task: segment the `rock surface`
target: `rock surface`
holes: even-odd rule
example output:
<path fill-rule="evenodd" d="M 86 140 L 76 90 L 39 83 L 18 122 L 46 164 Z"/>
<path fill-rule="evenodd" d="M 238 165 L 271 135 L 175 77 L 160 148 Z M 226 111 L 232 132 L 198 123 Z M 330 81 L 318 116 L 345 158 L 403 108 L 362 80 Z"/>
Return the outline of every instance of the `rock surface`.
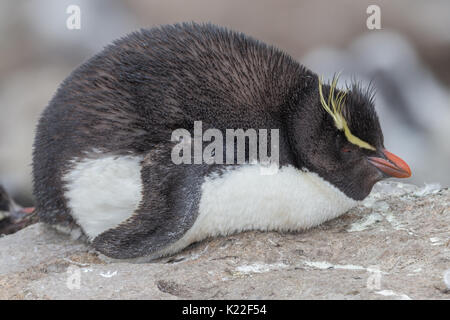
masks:
<path fill-rule="evenodd" d="M 41 224 L 37 224 L 0 239 L 0 299 L 252 299 L 450 299 L 450 291 L 443 279 L 450 277 L 450 190 L 431 185 L 420 188 L 415 186 L 391 182 L 375 185 L 374 191 L 361 205 L 339 218 L 305 232 L 283 234 L 275 232 L 248 232 L 201 242 L 190 247 L 177 255 L 150 263 L 141 264 L 119 261 L 111 261 L 83 244 L 58 233 Z"/>

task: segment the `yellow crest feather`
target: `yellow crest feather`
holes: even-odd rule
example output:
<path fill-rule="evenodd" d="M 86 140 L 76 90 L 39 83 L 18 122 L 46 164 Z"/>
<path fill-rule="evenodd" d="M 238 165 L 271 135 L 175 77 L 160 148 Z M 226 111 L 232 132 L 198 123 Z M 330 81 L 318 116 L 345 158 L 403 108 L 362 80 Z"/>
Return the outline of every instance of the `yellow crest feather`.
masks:
<path fill-rule="evenodd" d="M 371 150 L 375 150 L 375 148 L 366 142 L 353 135 L 350 130 L 345 119 L 342 114 L 343 106 L 345 102 L 345 98 L 348 93 L 344 91 L 340 91 L 335 97 L 334 93 L 338 82 L 339 74 L 334 76 L 332 82 L 330 86 L 330 90 L 328 98 L 328 101 L 325 101 L 322 88 L 322 77 L 319 78 L 319 89 L 320 101 L 322 106 L 333 119 L 336 126 L 338 130 L 344 131 L 345 136 L 349 142 L 363 148 Z"/>

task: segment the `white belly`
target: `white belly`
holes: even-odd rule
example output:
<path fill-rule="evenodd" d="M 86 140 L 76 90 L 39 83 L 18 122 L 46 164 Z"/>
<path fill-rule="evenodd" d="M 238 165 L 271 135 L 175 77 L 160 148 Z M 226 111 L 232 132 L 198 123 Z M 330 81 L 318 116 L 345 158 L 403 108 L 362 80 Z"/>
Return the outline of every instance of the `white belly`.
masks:
<path fill-rule="evenodd" d="M 140 163 L 143 158 L 128 156 L 104 156 L 99 158 L 89 158 L 79 161 L 74 161 L 74 167 L 64 178 L 66 185 L 66 189 L 65 196 L 68 201 L 68 205 L 75 220 L 89 238 L 91 240 L 105 231 L 116 227 L 121 223 L 133 215 L 135 211 L 138 207 L 142 197 L 142 186 L 140 173 L 141 169 Z"/>
<path fill-rule="evenodd" d="M 247 165 L 237 169 L 231 170 L 220 176 L 214 175 L 206 178 L 202 186 L 202 194 L 199 209 L 199 214 L 192 228 L 177 242 L 160 254 L 169 254 L 177 251 L 196 241 L 212 236 L 229 234 L 245 230 L 272 230 L 289 231 L 306 229 L 320 224 L 344 213 L 357 204 L 355 200 L 349 198 L 339 190 L 314 173 L 301 171 L 290 166 L 281 168 L 275 175 L 262 175 L 258 165 Z"/>
<path fill-rule="evenodd" d="M 209 237 L 234 233 L 246 230 L 272 230 L 289 231 L 306 229 L 343 214 L 357 203 L 314 173 L 302 171 L 290 166 L 281 168 L 277 173 L 270 175 L 263 175 L 259 165 L 245 165 L 225 172 L 221 175 L 216 174 L 206 177 L 201 189 L 202 193 L 199 205 L 199 214 L 192 228 L 179 240 L 154 256 L 160 256 L 176 252 L 194 242 Z M 74 162 L 73 170 L 63 178 L 67 182 L 65 195 L 74 218 L 91 240 L 108 229 L 114 228 L 133 215 L 140 203 L 142 196 L 142 186 L 140 174 L 140 158 L 128 156 L 109 156 L 93 159 L 86 159 Z"/>

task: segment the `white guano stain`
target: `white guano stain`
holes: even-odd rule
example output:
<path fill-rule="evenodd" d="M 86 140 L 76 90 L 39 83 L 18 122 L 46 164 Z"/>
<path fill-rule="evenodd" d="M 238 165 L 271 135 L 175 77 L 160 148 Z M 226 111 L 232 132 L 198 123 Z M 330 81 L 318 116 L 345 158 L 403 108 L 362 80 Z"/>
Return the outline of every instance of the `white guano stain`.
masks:
<path fill-rule="evenodd" d="M 375 293 L 379 295 L 387 296 L 391 296 L 399 299 L 400 300 L 412 300 L 410 297 L 405 294 L 397 293 L 391 290 L 382 290 L 380 291 L 376 291 Z"/>
<path fill-rule="evenodd" d="M 237 272 L 244 274 L 259 273 L 263 273 L 271 271 L 285 269 L 289 267 L 289 266 L 283 263 L 266 264 L 264 263 L 254 263 L 254 264 L 238 266 L 235 270 Z"/>
<path fill-rule="evenodd" d="M 347 232 L 358 232 L 363 231 L 369 229 L 369 227 L 375 223 L 379 222 L 383 220 L 383 217 L 378 213 L 374 212 L 366 217 L 365 219 L 362 219 L 351 224 L 349 229 L 347 229 Z"/>
<path fill-rule="evenodd" d="M 307 266 L 314 268 L 325 270 L 326 269 L 336 269 L 357 271 L 378 272 L 382 274 L 387 274 L 389 273 L 374 268 L 348 264 L 346 265 L 333 264 L 325 261 L 304 261 L 303 263 Z"/>
<path fill-rule="evenodd" d="M 112 271 L 108 271 L 105 273 L 101 272 L 99 275 L 105 278 L 109 278 L 113 277 L 117 275 L 117 271 L 111 272 Z"/>

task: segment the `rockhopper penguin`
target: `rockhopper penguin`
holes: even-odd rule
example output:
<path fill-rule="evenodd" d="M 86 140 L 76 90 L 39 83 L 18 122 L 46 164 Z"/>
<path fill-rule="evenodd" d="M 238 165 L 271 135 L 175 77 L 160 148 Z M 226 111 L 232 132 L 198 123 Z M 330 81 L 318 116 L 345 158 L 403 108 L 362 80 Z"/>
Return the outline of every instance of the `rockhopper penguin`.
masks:
<path fill-rule="evenodd" d="M 157 257 L 177 252 L 192 243 L 211 236 L 224 235 L 245 230 L 300 230 L 310 228 L 344 213 L 367 196 L 376 182 L 387 177 L 408 177 L 412 174 L 406 163 L 398 157 L 385 150 L 382 131 L 374 108 L 373 96 L 370 91 L 353 84 L 343 90 L 337 89 L 337 76 L 328 84 L 280 50 L 242 34 L 209 24 L 188 23 L 141 30 L 116 41 L 75 70 L 62 84 L 44 112 L 38 124 L 33 157 L 34 193 L 37 203 L 36 209 L 41 221 L 69 230 L 78 227 L 97 250 L 113 258 Z M 227 129 L 279 129 L 279 171 L 271 175 L 260 174 L 260 164 L 251 162 L 238 165 L 216 164 L 175 164 L 170 158 L 175 142 L 170 140 L 173 131 L 182 127 L 192 133 L 195 121 L 202 121 L 203 129 L 214 128 L 223 132 Z"/>

